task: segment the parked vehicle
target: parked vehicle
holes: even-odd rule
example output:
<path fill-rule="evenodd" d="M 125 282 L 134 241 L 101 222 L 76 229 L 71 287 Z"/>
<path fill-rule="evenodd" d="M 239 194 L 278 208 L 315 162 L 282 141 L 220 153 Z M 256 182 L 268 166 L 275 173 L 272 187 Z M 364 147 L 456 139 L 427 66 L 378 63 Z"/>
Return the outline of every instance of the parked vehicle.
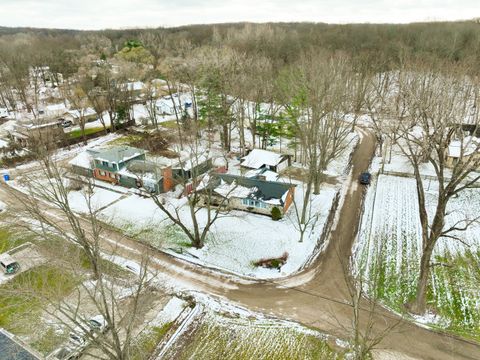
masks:
<path fill-rule="evenodd" d="M 61 125 L 63 128 L 67 128 L 72 126 L 73 124 L 74 123 L 70 120 L 65 120 L 63 121 L 62 121 Z"/>
<path fill-rule="evenodd" d="M 5 274 L 9 275 L 17 273 L 20 268 L 20 266 L 18 262 L 10 255 L 6 253 L 2 254 L 0 254 L 0 267 L 3 271 Z"/>
<path fill-rule="evenodd" d="M 369 185 L 371 182 L 371 174 L 368 172 L 363 172 L 360 176 L 359 180 L 360 184 L 365 185 Z"/>
<path fill-rule="evenodd" d="M 77 359 L 81 356 L 82 349 L 78 348 L 73 348 L 68 346 L 64 346 L 64 347 L 59 348 L 50 354 L 46 357 L 46 360 L 72 360 Z"/>
<path fill-rule="evenodd" d="M 69 337 L 69 342 L 77 346 L 85 347 L 88 343 L 90 334 L 95 337 L 102 333 L 105 333 L 108 329 L 107 323 L 105 319 L 102 315 L 97 315 L 87 320 L 84 321 L 85 325 L 76 327 L 70 332 Z"/>

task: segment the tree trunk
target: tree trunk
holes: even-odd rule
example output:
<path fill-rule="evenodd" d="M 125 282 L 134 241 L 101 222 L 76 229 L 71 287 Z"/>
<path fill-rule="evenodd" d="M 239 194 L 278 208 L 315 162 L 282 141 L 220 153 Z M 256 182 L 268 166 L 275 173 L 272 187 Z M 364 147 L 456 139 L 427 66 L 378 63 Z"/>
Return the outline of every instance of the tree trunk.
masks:
<path fill-rule="evenodd" d="M 428 284 L 430 273 L 430 264 L 433 248 L 429 246 L 427 249 L 425 249 L 422 255 L 420 266 L 420 274 L 417 285 L 416 295 L 415 299 L 411 305 L 410 309 L 413 313 L 417 314 L 421 314 L 425 313 L 426 309 L 426 300 Z"/>

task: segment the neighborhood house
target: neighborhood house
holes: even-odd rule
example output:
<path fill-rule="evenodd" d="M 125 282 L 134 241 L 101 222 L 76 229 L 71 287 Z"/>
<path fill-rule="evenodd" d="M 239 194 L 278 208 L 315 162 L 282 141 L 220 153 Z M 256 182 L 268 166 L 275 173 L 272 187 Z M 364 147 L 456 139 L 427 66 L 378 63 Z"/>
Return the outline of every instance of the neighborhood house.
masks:
<path fill-rule="evenodd" d="M 221 206 L 227 208 L 247 211 L 260 214 L 271 215 L 272 209 L 276 207 L 284 214 L 287 212 L 294 198 L 294 193 L 295 185 L 288 183 L 273 181 L 269 181 L 257 178 L 247 178 L 242 176 L 227 174 L 214 174 L 209 179 L 207 185 L 197 191 L 201 196 L 201 200 L 200 205 L 208 205 Z"/>
<path fill-rule="evenodd" d="M 279 172 L 289 166 L 291 161 L 289 155 L 285 155 L 265 150 L 259 149 L 254 149 L 246 156 L 242 158 L 241 165 L 242 167 L 252 169 L 258 169 L 265 168 L 275 172 Z"/>
<path fill-rule="evenodd" d="M 467 136 L 462 140 L 453 140 L 449 145 L 447 154 L 446 159 L 446 165 L 450 167 L 455 166 L 461 157 L 463 162 L 468 161 L 473 157 L 475 158 L 474 161 L 477 161 L 476 158 L 480 157 L 480 138 L 475 137 L 471 136 Z"/>
<path fill-rule="evenodd" d="M 187 180 L 193 176 L 202 174 L 211 169 L 212 164 L 211 160 L 207 155 L 194 160 L 192 159 L 181 161 L 159 157 L 154 161 L 146 159 L 146 155 L 144 150 L 128 146 L 115 146 L 113 147 L 98 149 L 90 149 L 85 152 L 80 154 L 70 162 L 73 172 L 79 175 L 96 178 L 97 179 L 130 188 L 143 188 L 151 193 L 163 193 L 172 190 L 176 184 L 182 180 Z"/>

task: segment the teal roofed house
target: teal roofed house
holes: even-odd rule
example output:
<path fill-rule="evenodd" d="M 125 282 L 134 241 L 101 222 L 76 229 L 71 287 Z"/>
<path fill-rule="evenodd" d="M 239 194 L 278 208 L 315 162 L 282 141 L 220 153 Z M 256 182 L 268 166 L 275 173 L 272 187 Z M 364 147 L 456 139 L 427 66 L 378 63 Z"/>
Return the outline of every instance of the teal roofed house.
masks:
<path fill-rule="evenodd" d="M 117 185 L 129 188 L 142 188 L 151 193 L 161 193 L 171 190 L 174 186 L 172 171 L 171 166 L 161 166 L 146 160 L 146 154 L 144 150 L 128 146 L 115 146 L 111 147 L 96 149 L 89 149 L 84 153 L 80 154 L 70 162 L 72 169 L 76 174 L 84 176 L 91 177 Z"/>

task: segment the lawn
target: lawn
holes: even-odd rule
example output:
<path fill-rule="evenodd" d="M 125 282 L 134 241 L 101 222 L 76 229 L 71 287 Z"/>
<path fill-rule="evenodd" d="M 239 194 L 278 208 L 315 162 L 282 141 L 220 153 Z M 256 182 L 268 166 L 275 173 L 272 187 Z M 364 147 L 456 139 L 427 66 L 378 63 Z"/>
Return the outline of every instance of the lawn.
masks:
<path fill-rule="evenodd" d="M 354 252 L 357 269 L 367 278 L 377 283 L 368 290 L 388 306 L 403 313 L 404 305 L 414 298 L 421 254 L 421 231 L 419 223 L 415 179 L 380 175 L 377 184 L 373 184 L 368 192 L 362 224 Z M 477 235 L 480 230 L 479 225 L 473 225 L 469 230 L 457 234 L 464 243 L 448 239 L 440 239 L 434 251 L 434 263 L 439 264 L 433 267 L 428 292 L 428 303 L 431 313 L 438 315 L 429 321 L 432 326 L 448 330 L 464 336 L 480 339 L 480 314 L 477 309 L 480 298 L 480 287 L 478 265 L 480 258 L 480 240 Z M 449 214 L 446 219 L 446 226 L 451 225 L 462 218 L 477 214 L 480 208 L 480 189 L 468 189 L 457 198 L 453 198 L 449 206 Z M 431 216 L 434 211 L 436 183 L 426 184 L 428 211 Z"/>
<path fill-rule="evenodd" d="M 304 328 L 292 323 L 280 321 L 262 319 L 229 317 L 210 312 L 208 312 L 194 328 L 187 331 L 167 353 L 164 358 L 172 358 L 184 360 L 189 359 L 230 360 L 244 360 L 255 359 L 259 360 L 310 359 L 314 360 L 327 359 L 341 359 L 342 357 L 329 347 L 319 333 Z"/>
<path fill-rule="evenodd" d="M 85 128 L 85 136 L 86 136 L 100 132 L 104 131 L 104 128 L 102 127 L 95 127 L 91 128 Z M 75 129 L 68 133 L 68 137 L 72 139 L 82 137 L 82 133 L 81 129 Z"/>
<path fill-rule="evenodd" d="M 3 253 L 20 245 L 26 242 L 31 240 L 32 236 L 23 234 L 13 234 L 10 230 L 5 227 L 0 227 L 0 253 Z"/>
<path fill-rule="evenodd" d="M 16 334 L 27 334 L 32 332 L 32 329 L 39 325 L 41 312 L 46 298 L 52 301 L 59 301 L 68 295 L 78 284 L 79 280 L 64 270 L 46 265 L 31 269 L 20 274 L 15 277 L 10 281 L 0 287 L 0 326 Z"/>

